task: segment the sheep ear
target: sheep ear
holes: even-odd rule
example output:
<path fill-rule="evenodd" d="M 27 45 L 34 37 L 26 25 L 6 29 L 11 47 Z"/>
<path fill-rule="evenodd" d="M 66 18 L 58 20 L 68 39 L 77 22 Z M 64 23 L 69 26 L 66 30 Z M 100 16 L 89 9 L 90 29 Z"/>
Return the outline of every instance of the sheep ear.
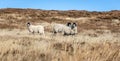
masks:
<path fill-rule="evenodd" d="M 67 26 L 70 26 L 72 24 L 69 22 L 68 21 Z"/>

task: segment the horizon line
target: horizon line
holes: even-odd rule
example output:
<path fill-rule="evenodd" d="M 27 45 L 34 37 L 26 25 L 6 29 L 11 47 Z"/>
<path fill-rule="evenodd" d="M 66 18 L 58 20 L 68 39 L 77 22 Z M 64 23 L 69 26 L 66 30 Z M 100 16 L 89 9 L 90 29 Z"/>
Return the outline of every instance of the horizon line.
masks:
<path fill-rule="evenodd" d="M 5 8 L 0 8 L 1 9 L 29 9 L 42 10 L 50 10 L 63 11 L 70 11 L 74 10 L 79 11 L 87 11 L 94 12 L 95 11 L 99 12 L 103 12 L 116 11 L 120 11 L 119 9 L 107 10 L 86 10 L 80 9 L 82 10 L 78 9 L 48 9 L 36 8 L 21 8 L 13 7 L 15 8 L 9 7 Z"/>

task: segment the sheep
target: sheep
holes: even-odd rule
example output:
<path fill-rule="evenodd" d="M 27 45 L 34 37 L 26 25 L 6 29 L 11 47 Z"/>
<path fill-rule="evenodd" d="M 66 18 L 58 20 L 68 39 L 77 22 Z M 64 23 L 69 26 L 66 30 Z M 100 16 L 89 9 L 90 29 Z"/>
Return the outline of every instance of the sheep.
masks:
<path fill-rule="evenodd" d="M 71 35 L 74 35 L 78 33 L 77 28 L 77 24 L 75 23 L 74 22 L 71 26 Z"/>
<path fill-rule="evenodd" d="M 62 30 L 64 31 L 64 35 L 74 35 L 78 33 L 77 30 L 77 25 L 74 21 L 74 23 L 68 22 L 67 25 L 68 26 L 64 28 L 66 29 Z"/>
<path fill-rule="evenodd" d="M 27 24 L 28 31 L 34 34 L 35 33 L 43 34 L 44 36 L 44 26 L 40 25 L 32 25 L 29 21 Z"/>
<path fill-rule="evenodd" d="M 53 29 L 54 34 L 61 33 L 63 33 L 65 35 L 70 35 L 71 31 L 71 23 L 67 23 L 67 25 L 59 24 L 54 24 Z"/>

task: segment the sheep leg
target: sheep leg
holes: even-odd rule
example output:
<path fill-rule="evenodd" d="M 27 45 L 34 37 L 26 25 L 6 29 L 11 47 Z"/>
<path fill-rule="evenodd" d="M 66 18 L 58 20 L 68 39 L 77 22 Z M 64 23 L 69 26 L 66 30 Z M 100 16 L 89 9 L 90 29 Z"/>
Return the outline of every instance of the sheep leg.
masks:
<path fill-rule="evenodd" d="M 56 36 L 57 32 L 55 31 L 53 31 L 52 34 L 54 36 Z"/>
<path fill-rule="evenodd" d="M 32 34 L 36 33 L 34 32 L 33 30 Z"/>
<path fill-rule="evenodd" d="M 57 32 L 55 31 L 52 33 L 57 34 Z"/>
<path fill-rule="evenodd" d="M 68 34 L 66 33 L 64 33 L 64 36 L 68 36 Z"/>
<path fill-rule="evenodd" d="M 38 31 L 37 33 L 39 34 L 41 32 Z"/>
<path fill-rule="evenodd" d="M 41 35 L 44 35 L 44 31 L 38 31 L 37 33 Z"/>
<path fill-rule="evenodd" d="M 43 36 L 46 36 L 44 35 L 46 34 L 42 33 Z"/>

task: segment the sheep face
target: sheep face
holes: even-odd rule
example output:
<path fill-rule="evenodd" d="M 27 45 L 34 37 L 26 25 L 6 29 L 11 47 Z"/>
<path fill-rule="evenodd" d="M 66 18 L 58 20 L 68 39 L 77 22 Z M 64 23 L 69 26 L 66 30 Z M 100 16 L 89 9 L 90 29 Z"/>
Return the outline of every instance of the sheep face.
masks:
<path fill-rule="evenodd" d="M 71 27 L 71 29 L 73 29 L 78 26 L 77 25 L 76 23 L 73 23 Z"/>
<path fill-rule="evenodd" d="M 77 24 L 75 23 L 73 23 L 71 27 L 71 35 L 73 35 L 77 34 Z"/>
<path fill-rule="evenodd" d="M 30 26 L 31 25 L 29 21 L 27 24 L 27 26 Z"/>

